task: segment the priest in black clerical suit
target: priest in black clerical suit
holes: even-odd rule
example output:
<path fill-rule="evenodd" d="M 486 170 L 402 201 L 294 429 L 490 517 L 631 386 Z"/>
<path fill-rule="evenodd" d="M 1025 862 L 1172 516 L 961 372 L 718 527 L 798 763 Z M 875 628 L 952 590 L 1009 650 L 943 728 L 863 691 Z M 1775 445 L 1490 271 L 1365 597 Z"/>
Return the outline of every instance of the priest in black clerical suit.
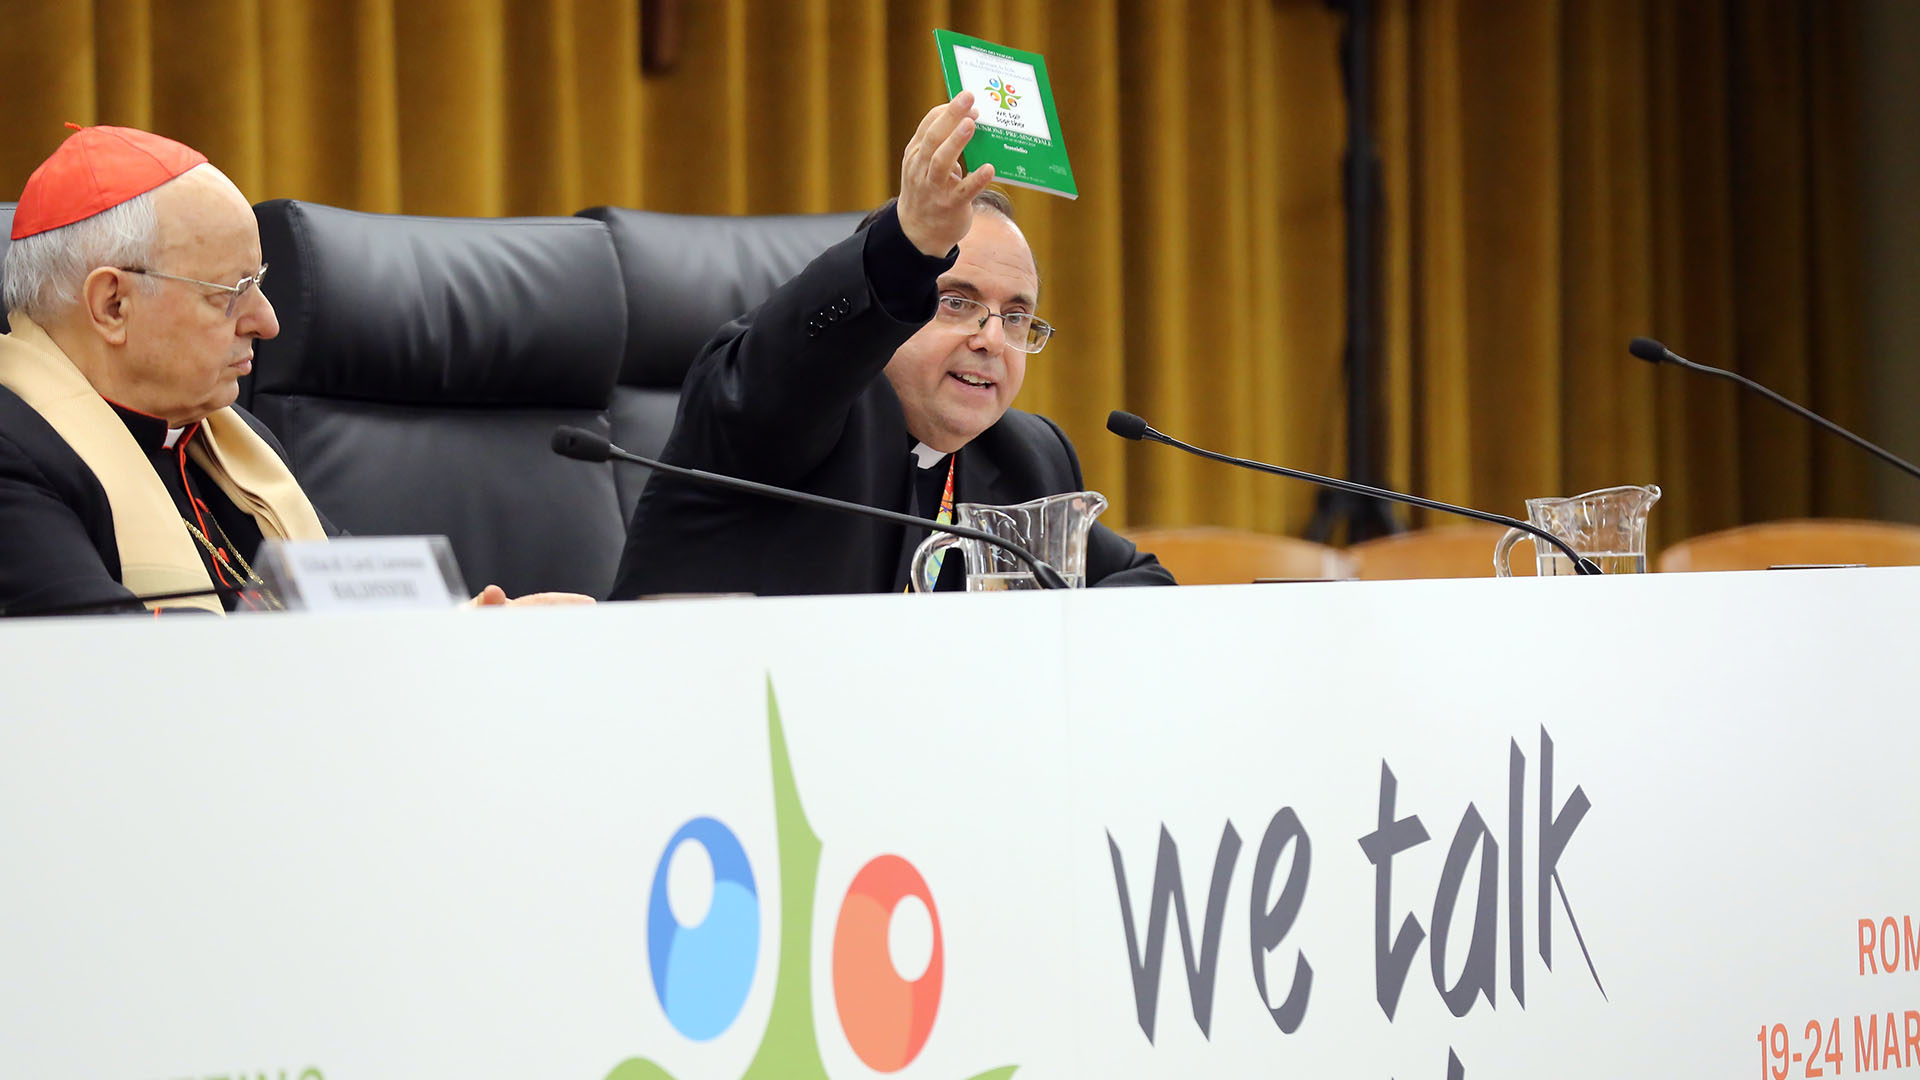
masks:
<path fill-rule="evenodd" d="M 1044 344 L 1052 329 L 1034 315 L 1039 289 L 1038 267 L 1004 197 L 988 189 L 990 165 L 966 175 L 958 160 L 975 121 L 971 95 L 965 93 L 926 115 L 903 157 L 901 196 L 779 288 L 759 309 L 722 329 L 690 370 L 664 460 L 934 519 L 947 493 L 952 501 L 1009 505 L 1086 487 L 1072 445 L 1053 422 L 1009 407 L 1023 380 L 1027 355 Z M 908 559 L 927 531 L 695 484 L 655 472 L 637 505 L 611 598 L 678 592 L 742 591 L 765 595 L 899 591 L 906 586 Z M 1111 530 L 1095 523 L 1088 540 L 1087 577 L 1090 585 L 1173 584 L 1164 567 Z M 962 588 L 965 570 L 958 556 L 943 561 L 940 588 Z"/>

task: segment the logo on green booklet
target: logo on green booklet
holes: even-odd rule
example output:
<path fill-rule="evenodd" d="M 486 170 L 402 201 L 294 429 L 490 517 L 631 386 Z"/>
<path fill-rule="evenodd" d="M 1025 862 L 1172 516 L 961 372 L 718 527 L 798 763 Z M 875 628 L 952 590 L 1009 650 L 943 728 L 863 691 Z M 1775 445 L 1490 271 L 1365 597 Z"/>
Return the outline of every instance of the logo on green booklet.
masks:
<path fill-rule="evenodd" d="M 1018 104 L 1017 90 L 1010 81 L 1004 81 L 999 78 L 992 78 L 987 85 L 987 93 L 1000 108 L 1012 108 Z"/>
<path fill-rule="evenodd" d="M 670 1024 L 683 1036 L 697 1042 L 717 1038 L 732 1026 L 745 1002 L 758 958 L 760 898 L 744 848 L 727 824 L 704 815 L 686 822 L 669 841 L 656 869 L 647 918 L 649 961 L 656 996 Z M 915 1060 L 930 1034 L 939 1005 L 943 968 L 943 942 L 932 894 L 916 867 L 897 855 L 882 855 L 868 862 L 855 876 L 840 907 L 832 945 L 832 983 L 841 1026 L 851 1048 L 869 1068 L 893 1073 Z M 783 927 L 771 1013 L 759 1045 L 741 1080 L 769 1077 L 827 1080 L 815 1037 L 811 980 L 813 907 L 821 844 L 806 820 L 792 772 L 772 685 L 768 682 L 768 720 L 780 879 L 779 918 Z M 666 871 L 675 851 L 688 842 L 705 849 L 713 866 L 712 904 L 698 925 L 682 925 L 667 900 Z M 931 953 L 923 972 L 909 980 L 895 970 L 889 947 L 890 924 L 897 906 L 911 899 L 924 906 L 932 931 Z M 606 1080 L 674 1080 L 651 1060 L 634 1056 L 616 1066 Z M 1017 1067 L 1005 1066 L 979 1074 L 974 1080 L 1007 1080 Z"/>

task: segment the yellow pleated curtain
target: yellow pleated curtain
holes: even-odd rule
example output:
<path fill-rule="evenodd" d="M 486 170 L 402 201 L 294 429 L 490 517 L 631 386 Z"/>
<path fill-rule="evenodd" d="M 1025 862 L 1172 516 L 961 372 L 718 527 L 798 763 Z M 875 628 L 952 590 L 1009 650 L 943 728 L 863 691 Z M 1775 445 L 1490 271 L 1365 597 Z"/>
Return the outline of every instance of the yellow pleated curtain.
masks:
<path fill-rule="evenodd" d="M 1337 474 L 1345 471 L 1342 157 L 1346 127 L 1337 55 L 1343 15 L 1319 0 L 0 0 L 0 65 L 7 82 L 0 197 L 11 198 L 72 121 L 145 126 L 198 146 L 255 200 L 287 196 L 372 211 L 454 215 L 563 214 L 598 203 L 697 213 L 809 212 L 870 207 L 894 192 L 900 150 L 924 111 L 944 96 L 930 31 L 944 26 L 1046 54 L 1081 196 L 1073 203 L 1018 191 L 1014 197 L 1043 272 L 1042 310 L 1062 331 L 1031 365 L 1021 404 L 1059 419 L 1077 443 L 1090 484 L 1115 496 L 1114 520 L 1302 531 L 1316 495 L 1303 485 L 1229 471 L 1105 434 L 1105 414 L 1119 406 L 1212 448 Z M 1860 415 L 1849 83 L 1853 26 L 1848 5 L 1806 0 L 1380 0 L 1379 133 L 1385 184 L 1382 447 L 1390 484 L 1515 513 L 1524 497 L 1651 481 L 1668 491 L 1654 518 L 1669 539 L 1749 519 L 1864 510 L 1864 468 L 1847 449 L 1723 387 L 1648 368 L 1623 353 L 1628 337 L 1651 333 L 1698 359 L 1734 366 L 1845 422 Z M 665 50 L 666 67 L 642 72 L 643 43 Z"/>

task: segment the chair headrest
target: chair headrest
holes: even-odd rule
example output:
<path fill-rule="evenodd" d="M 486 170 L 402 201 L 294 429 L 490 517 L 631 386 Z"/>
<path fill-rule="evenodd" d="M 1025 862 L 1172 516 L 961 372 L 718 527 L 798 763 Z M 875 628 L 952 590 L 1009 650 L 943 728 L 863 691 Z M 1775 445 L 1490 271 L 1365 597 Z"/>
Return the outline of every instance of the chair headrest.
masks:
<path fill-rule="evenodd" d="M 575 218 L 440 218 L 365 213 L 291 200 L 273 200 L 255 206 L 268 273 L 263 288 L 280 317 L 280 335 L 258 346 L 255 393 L 305 394 L 407 404 L 604 408 L 618 372 L 626 334 L 626 299 L 611 241 L 603 225 Z"/>
<path fill-rule="evenodd" d="M 11 224 L 16 203 L 0 203 L 0 267 L 4 266 L 5 255 L 10 243 Z M 0 333 L 9 332 L 9 327 L 4 304 L 0 302 Z"/>
<path fill-rule="evenodd" d="M 579 216 L 603 221 L 610 230 L 627 291 L 630 324 L 619 382 L 632 386 L 678 388 L 701 347 L 725 324 L 747 312 L 829 247 L 851 235 L 863 212 L 736 217 L 668 214 L 602 206 L 581 211 Z"/>

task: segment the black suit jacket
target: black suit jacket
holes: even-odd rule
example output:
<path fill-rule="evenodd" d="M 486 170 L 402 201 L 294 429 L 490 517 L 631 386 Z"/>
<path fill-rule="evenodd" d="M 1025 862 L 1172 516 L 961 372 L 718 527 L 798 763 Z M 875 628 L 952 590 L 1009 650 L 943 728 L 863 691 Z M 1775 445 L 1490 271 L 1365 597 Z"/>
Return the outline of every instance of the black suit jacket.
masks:
<path fill-rule="evenodd" d="M 103 487 L 91 469 L 43 417 L 9 389 L 0 386 L 0 608 L 20 613 L 55 606 L 110 605 L 99 610 L 145 610 L 120 582 L 121 570 L 110 504 Z M 235 409 L 284 460 L 284 449 L 258 419 Z M 203 499 L 225 499 L 210 482 L 201 485 Z M 331 536 L 335 531 L 323 516 L 321 524 Z"/>
<path fill-rule="evenodd" d="M 887 282 L 887 296 L 913 295 L 917 318 L 897 319 L 876 294 L 867 268 L 902 262 L 872 259 L 866 248 L 906 243 L 890 211 L 875 226 L 829 249 L 755 311 L 722 329 L 689 371 L 664 460 L 902 512 L 910 505 L 912 439 L 899 401 L 882 371 L 896 349 L 932 316 L 935 279 L 952 261 L 921 259 L 916 283 Z M 611 599 L 672 592 L 750 592 L 762 595 L 899 591 L 905 585 L 903 556 L 927 531 L 700 485 L 655 472 L 637 504 Z M 1061 429 L 1043 417 L 1012 410 L 958 453 L 955 498 L 974 503 L 1009 504 L 1084 488 L 1077 456 Z M 1173 584 L 1172 577 L 1157 561 L 1111 530 L 1096 524 L 1088 540 L 1089 585 Z"/>

